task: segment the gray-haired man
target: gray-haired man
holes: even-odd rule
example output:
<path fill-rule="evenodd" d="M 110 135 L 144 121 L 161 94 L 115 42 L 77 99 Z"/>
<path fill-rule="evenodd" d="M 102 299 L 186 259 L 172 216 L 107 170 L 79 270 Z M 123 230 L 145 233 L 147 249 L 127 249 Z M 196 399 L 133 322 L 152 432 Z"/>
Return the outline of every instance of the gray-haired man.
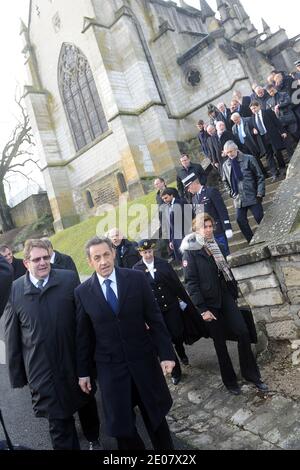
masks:
<path fill-rule="evenodd" d="M 223 179 L 225 186 L 233 199 L 236 210 L 237 222 L 241 231 L 249 243 L 253 237 L 253 233 L 250 227 L 247 216 L 248 210 L 250 209 L 258 225 L 263 218 L 264 214 L 262 204 L 262 200 L 265 194 L 265 179 L 261 170 L 254 156 L 250 155 L 244 154 L 238 150 L 238 146 L 232 141 L 228 141 L 224 147 L 224 151 L 228 157 L 223 166 Z"/>

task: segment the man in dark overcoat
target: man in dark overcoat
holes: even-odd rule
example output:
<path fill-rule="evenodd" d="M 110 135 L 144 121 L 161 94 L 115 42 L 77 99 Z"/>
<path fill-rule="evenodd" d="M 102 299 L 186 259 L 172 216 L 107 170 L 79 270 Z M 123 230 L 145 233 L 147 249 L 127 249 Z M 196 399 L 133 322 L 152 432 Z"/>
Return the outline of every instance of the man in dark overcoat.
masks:
<path fill-rule="evenodd" d="M 285 146 L 284 139 L 286 139 L 287 135 L 281 123 L 274 112 L 270 109 L 262 110 L 260 104 L 254 101 L 250 105 L 253 115 L 250 122 L 254 135 L 260 135 L 263 141 L 264 146 L 266 150 L 266 153 L 269 169 L 272 175 L 272 180 L 275 181 L 279 175 L 279 171 L 276 167 L 276 163 L 274 159 L 274 155 L 275 153 L 279 168 L 285 168 L 285 163 L 282 154 L 282 150 Z"/>
<path fill-rule="evenodd" d="M 13 274 L 12 269 L 8 262 L 6 261 L 4 257 L 0 255 L 0 318 L 2 314 L 9 296 L 12 283 L 13 279 Z"/>
<path fill-rule="evenodd" d="M 184 189 L 182 182 L 190 173 L 196 173 L 200 181 L 204 184 L 207 182 L 207 178 L 206 173 L 201 164 L 192 162 L 188 154 L 182 154 L 180 158 L 180 167 L 176 169 L 177 175 L 176 179 L 178 192 L 180 197 L 183 201 L 188 200 L 186 201 L 190 202 L 189 195 Z"/>
<path fill-rule="evenodd" d="M 251 118 L 245 118 L 241 117 L 239 113 L 233 113 L 231 117 L 234 124 L 232 128 L 232 132 L 235 137 L 234 141 L 238 146 L 241 152 L 245 154 L 249 154 L 255 156 L 258 164 L 265 177 L 267 177 L 267 172 L 262 163 L 260 159 L 266 152 L 262 139 L 260 135 L 255 136 L 252 132 L 253 130 L 251 126 Z"/>
<path fill-rule="evenodd" d="M 158 207 L 159 226 L 158 233 L 158 237 L 159 239 L 157 243 L 157 248 L 160 253 L 161 257 L 165 258 L 170 256 L 171 252 L 168 241 L 162 237 L 162 215 L 161 207 L 164 203 L 161 197 L 162 192 L 167 188 L 166 181 L 161 177 L 159 177 L 154 180 L 154 187 L 156 190 L 156 203 Z M 177 188 L 172 188 L 174 193 L 174 198 L 179 198 L 179 194 Z"/>
<path fill-rule="evenodd" d="M 5 335 L 9 376 L 13 388 L 21 388 L 28 384 L 32 399 L 33 409 L 37 417 L 46 417 L 49 422 L 49 428 L 53 449 L 60 450 L 80 449 L 73 416 L 74 412 L 89 403 L 89 398 L 80 390 L 76 368 L 75 339 L 76 330 L 74 290 L 78 283 L 77 275 L 71 271 L 50 269 L 50 256 L 46 244 L 41 240 L 28 240 L 25 245 L 24 254 L 24 262 L 28 270 L 27 274 L 15 281 L 12 288 L 11 295 L 5 313 Z M 95 423 L 91 422 L 90 427 Z"/>
<path fill-rule="evenodd" d="M 26 273 L 26 269 L 24 265 L 23 260 L 16 258 L 13 256 L 12 249 L 7 245 L 1 245 L 0 248 L 0 253 L 6 260 L 11 266 L 13 270 L 13 279 L 15 280 L 22 276 Z"/>
<path fill-rule="evenodd" d="M 230 196 L 233 200 L 236 211 L 236 219 L 241 231 L 249 244 L 253 236 L 253 232 L 249 224 L 247 213 L 250 209 L 258 225 L 262 221 L 264 214 L 262 203 L 263 198 L 265 195 L 265 179 L 260 169 L 254 156 L 250 155 L 246 155 L 239 151 L 238 147 L 232 140 L 225 144 L 224 150 L 229 158 L 224 164 L 223 179 L 224 185 Z"/>
<path fill-rule="evenodd" d="M 116 251 L 115 263 L 118 267 L 131 269 L 135 264 L 139 261 L 140 257 L 137 251 L 137 244 L 135 241 L 131 241 L 125 238 L 121 231 L 117 228 L 111 228 L 107 234 L 107 236 L 112 242 Z"/>
<path fill-rule="evenodd" d="M 182 301 L 185 307 L 193 308 L 191 301 L 177 275 L 170 264 L 166 261 L 155 256 L 154 255 L 155 242 L 151 240 L 141 240 L 138 245 L 138 250 L 143 258 L 132 268 L 144 272 L 151 287 L 153 293 L 161 311 L 165 322 L 172 339 L 175 349 L 183 364 L 187 366 L 189 362 L 183 345 L 184 339 L 184 325 L 182 317 L 183 313 L 179 302 Z M 174 385 L 177 385 L 181 379 L 181 369 L 178 357 L 176 357 L 175 366 L 172 372 L 172 381 Z"/>
<path fill-rule="evenodd" d="M 86 248 L 89 264 L 96 270 L 92 277 L 78 287 L 75 292 L 77 307 L 77 358 L 79 381 L 82 390 L 88 394 L 91 389 L 89 374 L 90 351 L 89 344 L 89 330 L 92 329 L 95 339 L 95 348 L 94 357 L 97 367 L 97 376 L 102 397 L 106 433 L 117 439 L 119 450 L 136 450 L 145 448 L 136 428 L 135 405 L 139 407 L 152 442 L 154 449 L 174 449 L 165 417 L 171 408 L 172 400 L 164 376 L 172 371 L 175 359 L 172 344 L 161 314 L 150 287 L 144 274 L 134 270 L 114 268 L 115 251 L 110 239 L 96 237 L 87 243 Z"/>
<path fill-rule="evenodd" d="M 161 195 L 164 205 L 160 209 L 162 212 L 162 235 L 164 238 L 169 240 L 169 247 L 173 251 L 176 262 L 181 262 L 182 255 L 179 249 L 186 232 L 187 234 L 191 228 L 192 220 L 192 206 L 189 204 L 185 204 L 182 200 L 175 197 L 172 188 L 166 188 Z"/>
<path fill-rule="evenodd" d="M 74 261 L 71 256 L 68 255 L 55 250 L 50 239 L 46 238 L 42 238 L 43 241 L 47 244 L 49 252 L 51 258 L 50 259 L 51 267 L 54 269 L 61 269 L 74 271 L 77 275 L 78 276 L 78 280 L 80 280 L 78 271 Z"/>

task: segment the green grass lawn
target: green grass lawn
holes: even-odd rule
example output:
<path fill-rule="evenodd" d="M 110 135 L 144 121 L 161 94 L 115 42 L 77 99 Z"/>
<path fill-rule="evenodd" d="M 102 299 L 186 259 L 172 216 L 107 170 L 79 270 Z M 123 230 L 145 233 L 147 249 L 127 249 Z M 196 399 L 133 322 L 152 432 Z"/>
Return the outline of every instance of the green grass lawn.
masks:
<path fill-rule="evenodd" d="M 136 227 L 136 232 L 138 233 L 145 228 L 147 224 L 151 219 L 151 205 L 155 205 L 155 191 L 130 202 L 127 207 L 127 211 L 123 211 L 126 206 L 122 205 L 115 210 L 108 214 L 111 220 L 105 227 L 102 226 L 103 216 L 96 217 L 92 217 L 82 222 L 56 234 L 51 238 L 54 248 L 59 251 L 70 255 L 74 260 L 80 274 L 90 274 L 91 271 L 87 263 L 84 251 L 84 245 L 89 239 L 97 235 L 102 236 L 110 228 L 117 226 L 122 230 L 127 219 L 128 227 L 136 226 L 135 221 L 137 215 L 134 211 L 134 206 L 138 210 L 137 204 L 141 205 L 145 212 L 141 218 L 141 224 Z"/>
<path fill-rule="evenodd" d="M 125 232 L 124 226 L 129 228 L 129 238 L 138 238 L 138 234 L 144 229 L 151 220 L 153 215 L 153 210 L 157 210 L 155 196 L 157 191 L 152 191 L 146 195 L 129 202 L 126 210 L 126 204 L 119 206 L 116 210 L 105 214 L 107 224 L 103 224 L 104 216 L 92 217 L 78 224 L 57 233 L 51 237 L 52 244 L 56 250 L 69 255 L 72 257 L 80 274 L 90 274 L 92 272 L 88 266 L 84 250 L 85 243 L 94 236 L 103 236 L 107 230 L 114 227 L 118 227 Z M 169 187 L 176 187 L 175 181 Z M 22 258 L 22 252 L 15 256 Z M 137 218 L 139 218 L 140 224 L 137 223 Z"/>

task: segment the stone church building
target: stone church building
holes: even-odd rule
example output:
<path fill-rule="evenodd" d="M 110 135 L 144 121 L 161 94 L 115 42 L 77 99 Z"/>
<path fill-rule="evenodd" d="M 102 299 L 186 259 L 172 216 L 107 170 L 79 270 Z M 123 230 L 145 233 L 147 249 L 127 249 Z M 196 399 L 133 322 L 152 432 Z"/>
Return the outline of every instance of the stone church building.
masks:
<path fill-rule="evenodd" d="M 263 20 L 264 32 L 259 35 L 239 0 L 217 0 L 218 16 L 204 0 L 200 0 L 198 9 L 192 8 L 183 1 L 146 0 L 31 0 L 28 25 L 21 24 L 28 79 L 25 92 L 27 108 L 36 140 L 56 231 L 63 229 L 94 213 L 105 203 L 117 204 L 120 195 L 125 194 L 131 199 L 143 194 L 151 177 L 160 175 L 171 181 L 174 177 L 181 149 L 198 133 L 195 124 L 200 118 L 207 119 L 207 104 L 222 101 L 229 103 L 234 89 L 249 95 L 251 82 L 265 83 L 266 77 L 273 68 L 291 71 L 300 51 L 298 37 L 290 40 L 283 28 L 273 33 Z"/>

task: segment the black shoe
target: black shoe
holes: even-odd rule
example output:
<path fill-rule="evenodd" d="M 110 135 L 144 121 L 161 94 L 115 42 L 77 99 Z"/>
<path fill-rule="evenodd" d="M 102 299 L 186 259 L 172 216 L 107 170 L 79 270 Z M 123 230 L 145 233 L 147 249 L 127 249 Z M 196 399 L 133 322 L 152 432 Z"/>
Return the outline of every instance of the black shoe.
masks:
<path fill-rule="evenodd" d="M 178 384 L 181 380 L 181 375 L 179 376 L 173 377 L 171 378 L 172 382 L 174 385 L 178 385 Z"/>
<path fill-rule="evenodd" d="M 237 396 L 241 394 L 242 393 L 241 388 L 237 385 L 235 386 L 230 386 L 226 387 L 229 393 L 230 393 Z"/>
<path fill-rule="evenodd" d="M 189 366 L 189 360 L 187 356 L 186 355 L 180 358 L 180 359 L 183 365 L 187 366 L 188 364 Z"/>
<path fill-rule="evenodd" d="M 263 392 L 267 392 L 269 391 L 268 387 L 264 382 L 260 381 L 258 382 L 256 382 L 255 385 L 258 390 Z"/>
<path fill-rule="evenodd" d="M 103 450 L 103 447 L 99 440 L 100 439 L 98 439 L 94 441 L 90 441 L 89 444 L 89 450 Z"/>

